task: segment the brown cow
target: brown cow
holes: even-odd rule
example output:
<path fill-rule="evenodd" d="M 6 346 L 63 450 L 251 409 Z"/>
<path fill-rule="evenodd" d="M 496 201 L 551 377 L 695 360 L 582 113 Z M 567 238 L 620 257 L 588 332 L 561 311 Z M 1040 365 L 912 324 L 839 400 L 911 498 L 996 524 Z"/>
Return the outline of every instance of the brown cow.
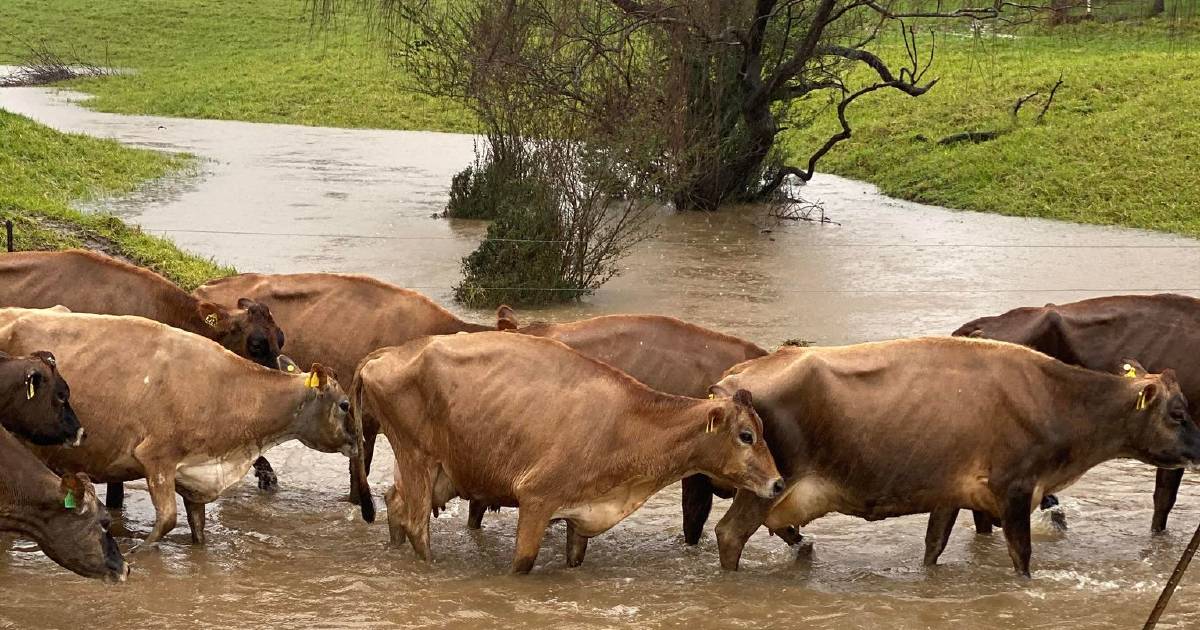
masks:
<path fill-rule="evenodd" d="M 1183 467 L 1200 459 L 1200 431 L 1187 412 L 1187 404 L 1172 371 L 1130 378 L 1071 366 L 1021 346 L 999 342 L 946 337 L 894 341 L 825 348 L 784 348 L 769 356 L 735 366 L 712 390 L 718 395 L 744 388 L 753 391 L 756 409 L 764 421 L 766 439 L 790 487 L 775 504 L 741 492 L 716 528 L 722 567 L 736 570 L 745 541 L 764 522 L 773 532 L 804 524 L 833 511 L 873 520 L 924 512 L 932 512 L 925 562 L 936 563 L 960 508 L 979 510 L 1002 520 L 1014 568 L 1023 576 L 1029 573 L 1031 511 L 1045 495 L 1071 484 L 1092 467 L 1111 458 L 1130 457 L 1165 468 Z"/>
<path fill-rule="evenodd" d="M 328 370 L 315 364 L 310 374 L 302 374 L 284 357 L 280 365 L 288 371 L 271 370 L 244 360 L 207 339 L 143 318 L 70 313 L 57 310 L 0 309 L 0 349 L 20 353 L 45 346 L 70 359 L 59 366 L 73 387 L 73 404 L 89 422 L 89 437 L 79 449 L 37 449 L 52 468 L 85 472 L 101 481 L 117 483 L 145 477 L 156 513 L 155 525 L 146 542 L 155 542 L 176 526 L 176 491 L 183 497 L 194 543 L 204 543 L 204 506 L 241 478 L 261 452 L 293 437 L 315 450 L 353 455 L 360 440 L 349 415 L 349 402 Z"/>
<path fill-rule="evenodd" d="M 761 426 L 744 391 L 722 400 L 693 399 L 656 392 L 614 368 L 576 352 L 559 342 L 521 335 L 486 333 L 429 337 L 370 354 L 359 367 L 351 392 L 357 412 L 375 417 L 395 450 L 395 487 L 387 493 L 389 529 L 394 546 L 408 539 L 419 557 L 429 560 L 429 513 L 457 496 L 520 509 L 513 572 L 526 573 L 533 567 L 546 526 L 554 518 L 568 522 L 568 565 L 578 565 L 589 538 L 610 529 L 661 488 L 691 472 L 702 472 L 765 497 L 773 497 L 784 487 L 762 438 Z"/>
<path fill-rule="evenodd" d="M 238 354 L 267 367 L 274 368 L 285 338 L 267 307 L 250 300 L 234 299 L 227 308 L 198 300 L 165 278 L 146 269 L 94 252 L 83 250 L 70 250 L 58 252 L 23 252 L 0 255 L 0 307 L 47 308 L 62 305 L 75 312 L 141 316 L 209 338 Z M 268 489 L 276 485 L 276 478 L 268 462 L 262 458 L 254 465 L 260 487 Z M 119 509 L 123 502 L 123 487 L 110 483 L 106 497 L 108 508 Z"/>
<path fill-rule="evenodd" d="M 221 304 L 232 304 L 244 296 L 268 305 L 279 323 L 289 332 L 287 353 L 302 365 L 317 361 L 330 367 L 347 379 L 368 354 L 379 348 L 401 345 L 412 339 L 423 336 L 489 330 L 493 328 L 463 321 L 422 294 L 363 275 L 322 273 L 283 274 L 244 274 L 215 280 L 198 288 L 194 293 L 198 298 Z M 368 421 L 364 427 L 365 469 L 370 470 L 378 428 Z M 358 502 L 358 485 L 352 470 L 351 501 Z"/>
<path fill-rule="evenodd" d="M 554 339 L 589 357 L 602 361 L 622 371 L 655 390 L 666 393 L 697 398 L 706 398 L 709 386 L 716 382 L 727 369 L 740 362 L 767 355 L 767 351 L 750 342 L 670 317 L 654 315 L 608 315 L 567 323 L 536 323 L 520 326 L 512 309 L 502 305 L 497 312 L 497 329 Z M 733 496 L 733 488 L 717 486 L 705 475 L 692 475 L 684 478 L 682 498 L 685 542 L 692 545 L 697 544 L 710 511 L 714 493 L 725 498 Z M 467 527 L 479 529 L 486 507 L 480 502 L 471 501 Z"/>
<path fill-rule="evenodd" d="M 5 430 L 0 430 L 0 459 L 4 470 L 0 477 L 0 532 L 10 533 L 33 540 L 48 557 L 61 566 L 84 577 L 124 582 L 130 569 L 108 531 L 110 517 L 100 506 L 92 486 L 86 475 L 76 473 L 58 477 L 41 461 Z M 0 415 L 8 410 L 0 406 Z"/>
<path fill-rule="evenodd" d="M 1025 345 L 1068 363 L 1092 369 L 1108 370 L 1125 357 L 1132 357 L 1155 373 L 1170 368 L 1177 370 L 1181 390 L 1189 401 L 1191 416 L 1200 418 L 1200 300 L 1182 295 L 1163 294 L 1148 296 L 1115 296 L 1084 300 L 1069 304 L 1015 309 L 1001 315 L 976 319 L 958 328 L 953 335 L 980 337 Z M 1183 469 L 1160 469 L 1157 474 L 1152 532 L 1164 531 L 1183 476 Z M 991 531 L 991 520 L 978 513 L 975 520 L 978 532 Z"/>
<path fill-rule="evenodd" d="M 0 425 L 13 434 L 34 444 L 43 446 L 56 445 L 78 446 L 83 440 L 85 433 L 70 403 L 70 388 L 57 369 L 57 362 L 52 352 L 34 351 L 27 357 L 14 357 L 0 351 Z"/>

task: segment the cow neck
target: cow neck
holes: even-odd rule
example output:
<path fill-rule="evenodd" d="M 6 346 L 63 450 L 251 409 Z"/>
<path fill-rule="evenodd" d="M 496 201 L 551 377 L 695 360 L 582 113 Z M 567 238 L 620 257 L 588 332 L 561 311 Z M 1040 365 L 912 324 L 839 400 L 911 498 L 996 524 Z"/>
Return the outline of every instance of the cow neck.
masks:
<path fill-rule="evenodd" d="M 1136 453 L 1128 447 L 1128 437 L 1133 422 L 1149 422 L 1134 410 L 1138 393 L 1145 383 L 1141 378 L 1136 381 L 1127 378 L 1061 364 L 1056 367 L 1069 369 L 1068 378 L 1059 377 L 1061 385 L 1070 390 L 1071 396 L 1056 396 L 1058 417 L 1066 418 L 1069 435 L 1074 457 L 1089 468 L 1105 461 L 1118 457 L 1135 457 Z"/>
<path fill-rule="evenodd" d="M 38 539 L 45 530 L 46 521 L 38 515 L 39 505 L 35 497 L 57 492 L 58 481 L 43 464 L 14 437 L 0 428 L 0 461 L 4 462 L 3 476 L 0 480 L 0 530 L 19 533 Z"/>
<path fill-rule="evenodd" d="M 629 469 L 640 468 L 639 476 L 653 478 L 663 486 L 681 478 L 705 465 L 701 450 L 697 448 L 697 438 L 703 434 L 708 409 L 713 405 L 712 401 L 662 395 L 635 406 L 636 434 L 640 439 L 639 448 L 629 454 L 622 452 L 624 463 Z"/>
<path fill-rule="evenodd" d="M 215 330 L 204 319 L 200 314 L 198 309 L 200 302 L 197 298 L 173 285 L 164 289 L 163 301 L 165 305 L 174 316 L 174 321 L 163 321 L 167 324 L 210 339 L 215 339 Z"/>
<path fill-rule="evenodd" d="M 255 371 L 243 380 L 242 387 L 253 393 L 253 404 L 243 405 L 237 419 L 229 418 L 219 423 L 220 444 L 214 444 L 214 452 L 225 452 L 244 445 L 247 438 L 252 439 L 258 448 L 263 449 L 297 437 L 299 426 L 298 420 L 305 403 L 314 398 L 315 391 L 303 386 L 304 377 L 256 367 Z"/>

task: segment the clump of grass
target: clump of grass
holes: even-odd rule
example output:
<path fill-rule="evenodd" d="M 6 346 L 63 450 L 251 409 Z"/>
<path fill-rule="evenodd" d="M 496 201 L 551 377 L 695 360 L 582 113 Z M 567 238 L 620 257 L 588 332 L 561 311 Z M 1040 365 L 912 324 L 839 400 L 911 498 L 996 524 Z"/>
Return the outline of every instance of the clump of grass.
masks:
<path fill-rule="evenodd" d="M 79 247 L 98 249 L 153 269 L 190 291 L 207 280 L 233 274 L 234 269 L 180 250 L 168 240 L 146 234 L 110 215 L 81 212 L 70 207 L 72 202 L 101 196 L 128 193 L 142 183 L 186 168 L 191 158 L 123 147 L 114 141 L 57 132 L 20 116 L 0 110 L 0 217 L 14 220 L 14 247 L 19 250 L 51 250 Z"/>

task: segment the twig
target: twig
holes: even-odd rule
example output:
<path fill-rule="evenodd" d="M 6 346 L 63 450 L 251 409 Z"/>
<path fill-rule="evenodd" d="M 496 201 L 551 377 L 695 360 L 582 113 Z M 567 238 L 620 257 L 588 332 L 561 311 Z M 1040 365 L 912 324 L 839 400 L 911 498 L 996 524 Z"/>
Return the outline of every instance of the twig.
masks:
<path fill-rule="evenodd" d="M 1020 109 L 1026 102 L 1035 97 L 1041 92 L 1035 91 L 1017 99 L 1012 109 L 1012 117 L 1016 119 Z"/>
<path fill-rule="evenodd" d="M 1058 89 L 1062 86 L 1064 82 L 1061 73 L 1059 78 L 1051 90 L 1049 94 L 1048 98 L 1038 116 L 1037 116 L 1035 124 L 1041 124 L 1045 115 L 1052 103 Z"/>
<path fill-rule="evenodd" d="M 1158 599 L 1142 630 L 1153 630 L 1162 614 L 1165 610 L 1175 589 L 1200 545 L 1200 523 L 1197 528 Z"/>

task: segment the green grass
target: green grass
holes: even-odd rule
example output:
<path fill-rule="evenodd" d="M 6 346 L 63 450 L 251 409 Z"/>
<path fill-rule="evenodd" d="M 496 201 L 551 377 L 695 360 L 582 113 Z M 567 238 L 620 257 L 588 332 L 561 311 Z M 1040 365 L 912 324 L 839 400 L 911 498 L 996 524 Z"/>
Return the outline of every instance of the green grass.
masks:
<path fill-rule="evenodd" d="M 956 208 L 1102 224 L 1133 226 L 1200 236 L 1200 92 L 1200 27 L 1171 28 L 1157 21 L 1140 24 L 1082 24 L 1050 32 L 1031 30 L 1017 38 L 940 36 L 934 66 L 927 77 L 941 80 L 928 94 L 914 98 L 893 91 L 866 95 L 847 110 L 854 135 L 822 160 L 817 169 L 875 183 L 888 195 Z M 782 145 L 793 160 L 802 161 L 835 129 L 828 115 L 814 128 L 787 134 Z M 992 142 L 938 146 L 936 140 L 958 131 L 1012 129 Z M 1065 82 L 1041 125 L 1034 123 L 1048 91 L 1061 74 Z M 1043 94 L 1022 107 L 1018 124 L 1013 128 L 1010 112 L 1016 98 L 1039 89 Z M 879 50 L 898 62 L 904 50 L 896 38 L 884 40 Z"/>
<path fill-rule="evenodd" d="M 180 250 L 167 240 L 145 234 L 110 215 L 78 212 L 70 206 L 70 202 L 130 192 L 143 182 L 187 168 L 190 158 L 124 147 L 114 141 L 58 132 L 0 109 L 0 217 L 14 220 L 15 248 L 19 250 L 50 250 L 79 247 L 102 250 L 158 271 L 189 291 L 209 279 L 232 274 L 234 270 Z"/>
<path fill-rule="evenodd" d="M 361 19 L 341 20 L 325 31 L 312 30 L 304 0 L 54 0 L 4 0 L 0 15 L 0 61 L 17 62 L 40 42 L 61 55 L 73 52 L 89 62 L 136 70 L 130 76 L 77 81 L 71 86 L 96 95 L 89 107 L 108 112 L 362 128 L 385 128 L 472 131 L 474 120 L 463 107 L 399 89 L 405 78 L 387 60 L 384 48 L 371 39 Z"/>
<path fill-rule="evenodd" d="M 828 155 L 818 168 L 875 183 L 890 195 L 958 208 L 1156 229 L 1200 236 L 1200 155 L 1200 33 L 1194 0 L 1168 1 L 1168 15 L 1183 16 L 1184 22 L 1161 19 L 1115 24 L 1085 23 L 1049 31 L 1028 27 L 1016 38 L 943 34 L 939 39 L 935 64 L 929 76 L 942 79 L 929 94 L 915 99 L 896 93 L 877 93 L 863 98 L 849 110 L 855 135 Z M 356 17 L 330 32 L 312 32 L 303 0 L 16 0 L 6 0 L 0 32 L 0 60 L 18 60 L 25 51 L 20 41 L 45 41 L 53 50 L 78 52 L 91 60 L 136 70 L 135 75 L 73 82 L 72 86 L 97 95 L 90 106 L 104 111 L 337 126 L 470 131 L 474 122 L 461 106 L 403 91 L 404 80 Z M 1047 88 L 1062 74 L 1066 82 L 1041 126 L 1033 123 L 1042 101 L 1030 101 L 1013 131 L 992 142 L 946 147 L 913 139 L 920 135 L 933 140 L 954 132 L 1009 128 L 1009 110 L 1017 96 Z M 804 159 L 833 127 L 829 113 L 815 128 L 786 132 L 781 143 L 787 154 Z M 904 51 L 894 36 L 878 44 L 886 57 L 899 62 Z"/>

